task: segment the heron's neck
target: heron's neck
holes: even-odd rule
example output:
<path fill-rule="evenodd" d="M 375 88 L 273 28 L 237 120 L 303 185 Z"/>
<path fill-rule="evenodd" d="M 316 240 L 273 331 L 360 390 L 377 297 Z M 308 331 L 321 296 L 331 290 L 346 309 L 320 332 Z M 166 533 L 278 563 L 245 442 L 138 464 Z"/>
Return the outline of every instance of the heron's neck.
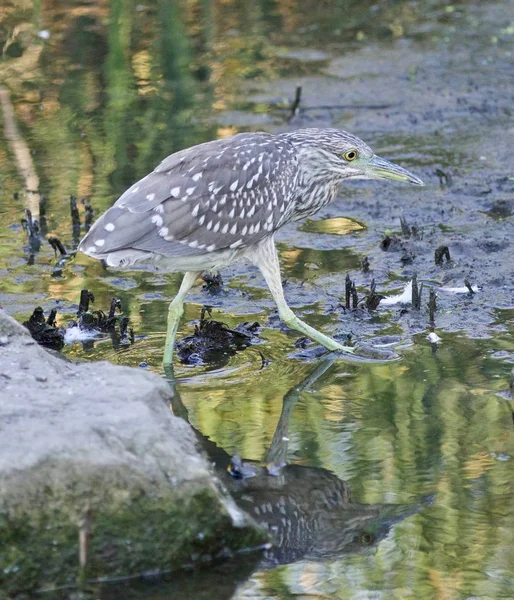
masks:
<path fill-rule="evenodd" d="M 334 199 L 341 178 L 327 169 L 323 168 L 313 168 L 314 165 L 305 156 L 299 159 L 299 175 L 297 187 L 297 197 L 295 203 L 294 220 L 300 219 L 315 213 Z M 322 165 L 316 165 L 316 167 L 320 167 Z"/>

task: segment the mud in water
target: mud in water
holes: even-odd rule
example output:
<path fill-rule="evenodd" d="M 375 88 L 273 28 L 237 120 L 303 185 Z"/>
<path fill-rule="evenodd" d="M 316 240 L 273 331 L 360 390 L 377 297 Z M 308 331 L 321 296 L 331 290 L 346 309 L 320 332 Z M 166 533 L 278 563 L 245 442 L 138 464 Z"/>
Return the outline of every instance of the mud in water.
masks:
<path fill-rule="evenodd" d="M 0 17 L 0 38 L 7 57 L 0 65 L 0 304 L 23 323 L 41 305 L 46 319 L 53 309 L 58 328 L 77 316 L 81 289 L 93 290 L 96 305 L 106 310 L 117 297 L 134 333 L 134 342 L 114 346 L 108 334 L 64 344 L 63 352 L 71 359 L 102 359 L 161 372 L 167 305 L 178 289 L 181 275 L 148 271 L 116 272 L 74 251 L 90 222 L 166 154 L 192 144 L 246 130 L 282 131 L 302 127 L 342 127 L 362 137 L 379 155 L 405 166 L 425 181 L 424 189 L 383 182 L 357 182 L 343 186 L 336 201 L 306 222 L 291 224 L 277 234 L 286 296 L 299 317 L 350 345 L 384 357 L 360 361 L 337 358 L 321 376 L 302 389 L 289 417 L 286 462 L 291 465 L 330 472 L 351 489 L 352 501 L 361 506 L 418 506 L 402 519 L 382 521 L 368 550 L 350 539 L 346 547 L 360 549 L 322 558 L 304 554 L 295 561 L 230 580 L 219 598 L 472 598 L 514 597 L 513 512 L 514 439 L 511 373 L 514 361 L 514 166 L 512 155 L 514 88 L 512 73 L 514 31 L 512 2 L 330 2 L 193 3 L 181 11 L 179 2 L 157 8 L 113 1 L 109 8 L 93 3 L 39 8 L 37 14 L 14 0 Z M 174 360 L 182 406 L 194 428 L 228 455 L 264 465 L 282 411 L 284 397 L 318 367 L 323 350 L 282 326 L 260 273 L 244 263 L 197 283 L 188 298 L 178 338 L 195 338 L 202 306 L 212 307 L 209 322 L 222 322 L 224 337 L 244 323 L 261 325 L 251 342 L 206 360 Z M 164 598 L 170 589 L 142 587 L 134 598 Z M 208 577 L 195 590 L 196 597 L 214 597 Z M 174 593 L 188 593 L 184 581 Z M 320 499 L 313 489 L 312 507 Z"/>

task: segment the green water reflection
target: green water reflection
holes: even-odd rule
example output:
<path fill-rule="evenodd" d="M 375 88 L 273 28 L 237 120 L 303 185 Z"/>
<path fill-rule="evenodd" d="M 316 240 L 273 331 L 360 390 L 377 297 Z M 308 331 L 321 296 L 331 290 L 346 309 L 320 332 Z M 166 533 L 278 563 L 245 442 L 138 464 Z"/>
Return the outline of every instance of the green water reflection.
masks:
<path fill-rule="evenodd" d="M 45 195 L 48 231 L 57 234 L 70 251 L 73 247 L 68 197 L 89 198 L 99 214 L 127 187 L 173 150 L 250 127 L 219 124 L 230 111 L 243 108 L 268 118 L 263 125 L 270 130 L 284 127 L 283 115 L 269 102 L 250 104 L 238 90 L 240 82 L 316 71 L 318 60 L 294 59 L 295 47 L 348 52 L 371 39 L 386 44 L 406 36 L 420 40 L 440 34 L 425 24 L 431 20 L 441 26 L 464 10 L 466 3 L 425 2 L 373 2 L 295 0 L 246 2 L 231 0 L 71 2 L 7 2 L 0 9 L 0 84 L 14 108 L 19 138 L 30 148 L 31 165 L 18 162 L 6 119 L 0 119 L 0 304 L 21 320 L 39 303 L 48 310 L 58 305 L 61 326 L 74 314 L 82 287 L 95 291 L 95 308 L 106 308 L 113 296 L 119 297 L 136 334 L 136 345 L 115 351 L 107 338 L 86 349 L 77 343 L 66 349 L 69 358 L 105 359 L 134 366 L 144 363 L 160 374 L 166 305 L 179 286 L 180 276 L 141 271 L 125 274 L 104 271 L 100 264 L 80 254 L 66 263 L 60 276 L 53 274 L 56 257 L 46 242 L 29 266 L 26 235 L 19 224 L 25 206 L 37 214 L 39 193 Z M 514 436 L 509 382 L 513 353 L 513 309 L 498 310 L 491 339 L 474 340 L 457 333 L 447 334 L 439 348 L 428 343 L 423 333 L 416 336 L 400 362 L 379 365 L 336 362 L 300 393 L 289 416 L 287 461 L 293 465 L 328 470 L 349 487 L 354 502 L 374 506 L 417 506 L 420 510 L 391 525 L 376 543 L 321 560 L 302 557 L 291 564 L 257 571 L 244 583 L 229 570 L 200 576 L 192 593 L 189 581 L 158 589 L 141 587 L 129 597 L 152 598 L 176 597 L 309 599 L 316 598 L 514 598 Z M 228 455 L 261 462 L 270 448 L 286 394 L 312 373 L 318 363 L 290 356 L 297 335 L 267 325 L 270 301 L 252 272 L 240 269 L 224 297 L 210 297 L 198 287 L 188 303 L 180 334 L 189 333 L 203 303 L 215 304 L 214 316 L 234 325 L 244 319 L 263 323 L 262 342 L 220 364 L 193 368 L 175 364 L 181 399 L 192 425 Z M 337 221 L 305 225 L 301 244 L 280 244 L 284 276 L 296 285 L 296 305 L 311 324 L 328 329 L 340 326 L 335 315 L 302 293 L 301 284 L 325 276 L 343 277 L 348 269 L 360 269 L 362 256 L 346 246 L 331 246 L 321 238 L 365 235 L 366 229 L 344 226 L 342 214 Z M 432 164 L 434 159 L 405 146 L 394 150 L 422 164 Z M 216 597 L 216 577 L 223 577 L 226 584 Z M 38 190 L 33 187 L 29 166 L 37 176 Z M 111 590 L 100 593 L 108 597 L 122 597 Z M 455 149 L 434 149 L 443 156 Z"/>

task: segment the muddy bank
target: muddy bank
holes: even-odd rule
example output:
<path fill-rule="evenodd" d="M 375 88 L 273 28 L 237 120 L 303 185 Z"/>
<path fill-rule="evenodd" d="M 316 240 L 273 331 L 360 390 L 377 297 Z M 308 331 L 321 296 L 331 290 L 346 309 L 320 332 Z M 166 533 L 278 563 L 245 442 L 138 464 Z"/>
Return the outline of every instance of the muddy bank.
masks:
<path fill-rule="evenodd" d="M 0 589 L 7 595 L 94 579 L 170 569 L 205 562 L 241 549 L 256 546 L 265 540 L 263 533 L 233 502 L 221 489 L 204 458 L 197 452 L 193 433 L 187 424 L 172 416 L 167 405 L 171 398 L 170 388 L 161 379 L 147 372 L 100 363 L 76 365 L 61 360 L 36 345 L 24 329 L 0 310 L 0 539 Z"/>

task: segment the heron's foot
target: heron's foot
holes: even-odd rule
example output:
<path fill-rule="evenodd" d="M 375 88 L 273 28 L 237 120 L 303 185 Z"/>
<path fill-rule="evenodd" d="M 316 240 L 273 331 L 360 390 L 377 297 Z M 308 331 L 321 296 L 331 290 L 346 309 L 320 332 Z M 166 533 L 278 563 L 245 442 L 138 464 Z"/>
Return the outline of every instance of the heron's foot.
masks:
<path fill-rule="evenodd" d="M 354 353 L 354 348 L 348 346 L 344 346 L 340 343 L 312 327 L 300 319 L 292 313 L 282 318 L 285 324 L 290 328 L 300 332 L 315 342 L 323 346 L 331 351 L 337 351 L 349 353 Z"/>
<path fill-rule="evenodd" d="M 359 344 L 354 348 L 344 347 L 342 351 L 338 350 L 328 354 L 331 359 L 335 359 L 340 358 L 351 362 L 360 363 L 374 363 L 381 364 L 398 361 L 402 358 L 393 349 L 385 349 Z"/>

